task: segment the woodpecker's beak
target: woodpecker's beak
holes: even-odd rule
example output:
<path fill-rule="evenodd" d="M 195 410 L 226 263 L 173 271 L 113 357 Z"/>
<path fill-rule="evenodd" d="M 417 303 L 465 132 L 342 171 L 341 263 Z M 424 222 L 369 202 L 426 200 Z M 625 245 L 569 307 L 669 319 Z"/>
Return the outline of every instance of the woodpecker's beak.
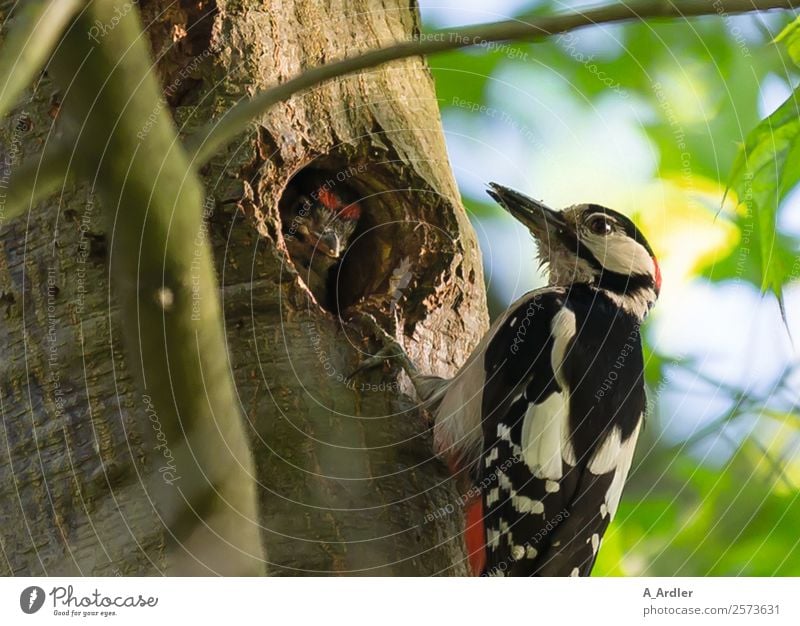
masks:
<path fill-rule="evenodd" d="M 495 183 L 489 183 L 490 189 L 486 192 L 516 219 L 526 226 L 538 240 L 548 244 L 553 238 L 561 240 L 568 227 L 562 213 L 551 209 L 542 203 L 514 190 Z"/>
<path fill-rule="evenodd" d="M 341 255 L 343 251 L 343 247 L 342 242 L 337 233 L 331 230 L 325 230 L 318 238 L 316 244 L 317 251 L 333 259 L 338 259 Z"/>

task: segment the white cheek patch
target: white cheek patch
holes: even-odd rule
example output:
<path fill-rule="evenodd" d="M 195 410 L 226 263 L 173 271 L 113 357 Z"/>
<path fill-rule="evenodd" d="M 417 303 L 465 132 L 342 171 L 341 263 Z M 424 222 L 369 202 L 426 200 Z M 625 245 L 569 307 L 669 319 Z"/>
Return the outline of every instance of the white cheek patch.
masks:
<path fill-rule="evenodd" d="M 582 242 L 606 270 L 625 275 L 645 274 L 651 276 L 655 276 L 655 263 L 645 247 L 623 233 L 616 232 L 604 237 L 592 234 L 584 234 Z"/>

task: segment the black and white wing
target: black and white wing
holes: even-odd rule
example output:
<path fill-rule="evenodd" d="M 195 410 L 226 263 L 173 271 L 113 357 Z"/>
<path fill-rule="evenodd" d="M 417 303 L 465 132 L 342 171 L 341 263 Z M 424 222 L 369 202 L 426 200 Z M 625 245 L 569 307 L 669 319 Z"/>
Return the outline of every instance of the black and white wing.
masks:
<path fill-rule="evenodd" d="M 629 338 L 635 323 L 610 302 L 596 300 L 593 294 L 548 289 L 534 292 L 513 307 L 491 337 L 484 354 L 485 382 L 482 395 L 483 454 L 479 464 L 479 482 L 483 497 L 487 563 L 485 573 L 492 575 L 589 575 L 603 534 L 615 511 L 630 465 L 644 405 L 639 337 Z M 613 384 L 601 397 L 596 394 L 608 372 L 613 370 L 621 347 L 632 343 L 626 364 L 615 370 L 616 391 Z"/>

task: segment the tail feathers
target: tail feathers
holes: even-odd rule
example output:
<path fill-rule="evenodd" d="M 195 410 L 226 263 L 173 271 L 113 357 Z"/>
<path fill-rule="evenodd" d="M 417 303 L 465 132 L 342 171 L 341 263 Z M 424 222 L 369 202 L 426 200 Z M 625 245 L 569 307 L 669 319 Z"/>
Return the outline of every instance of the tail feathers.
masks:
<path fill-rule="evenodd" d="M 486 561 L 482 498 L 478 496 L 473 498 L 465 504 L 465 540 L 470 570 L 473 576 L 480 576 L 485 569 Z M 438 412 L 452 380 L 436 376 L 416 374 L 411 377 L 416 391 L 426 410 L 434 414 Z M 463 490 L 468 489 L 472 483 L 470 471 L 473 459 L 477 457 L 459 446 L 448 444 L 443 454 L 451 472 Z"/>

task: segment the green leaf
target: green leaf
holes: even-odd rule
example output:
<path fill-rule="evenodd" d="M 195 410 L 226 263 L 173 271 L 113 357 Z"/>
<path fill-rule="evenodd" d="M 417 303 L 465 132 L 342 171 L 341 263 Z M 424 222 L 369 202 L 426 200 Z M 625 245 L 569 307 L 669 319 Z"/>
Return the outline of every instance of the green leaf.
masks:
<path fill-rule="evenodd" d="M 780 43 L 782 42 L 792 60 L 796 65 L 800 66 L 800 17 L 797 17 L 784 28 L 774 40 L 774 43 Z"/>
<path fill-rule="evenodd" d="M 36 73 L 40 70 L 60 39 L 67 25 L 84 3 L 80 0 L 61 0 L 54 2 L 46 0 L 23 3 L 0 51 L 0 118 L 6 115 L 24 89 L 29 85 Z"/>
<path fill-rule="evenodd" d="M 755 237 L 755 217 L 751 215 L 736 215 L 732 221 L 739 231 L 740 240 L 737 246 L 733 247 L 725 257 L 710 259 L 707 265 L 699 270 L 699 275 L 715 283 L 733 280 L 738 281 L 744 281 L 758 288 L 762 286 L 762 267 L 766 261 L 762 257 L 762 252 Z M 791 268 L 796 259 L 796 241 L 791 237 L 778 233 L 771 251 L 774 262 L 784 267 Z"/>
<path fill-rule="evenodd" d="M 777 211 L 781 202 L 792 188 L 800 181 L 800 117 L 798 105 L 798 91 L 795 91 L 774 113 L 761 122 L 750 132 L 733 168 L 730 185 L 736 192 L 740 202 L 745 205 L 747 217 L 752 222 L 754 246 L 760 253 L 761 292 L 771 291 L 776 295 L 783 311 L 782 287 L 789 278 L 790 265 L 785 262 L 785 256 L 780 253 L 779 238 L 777 230 Z"/>

